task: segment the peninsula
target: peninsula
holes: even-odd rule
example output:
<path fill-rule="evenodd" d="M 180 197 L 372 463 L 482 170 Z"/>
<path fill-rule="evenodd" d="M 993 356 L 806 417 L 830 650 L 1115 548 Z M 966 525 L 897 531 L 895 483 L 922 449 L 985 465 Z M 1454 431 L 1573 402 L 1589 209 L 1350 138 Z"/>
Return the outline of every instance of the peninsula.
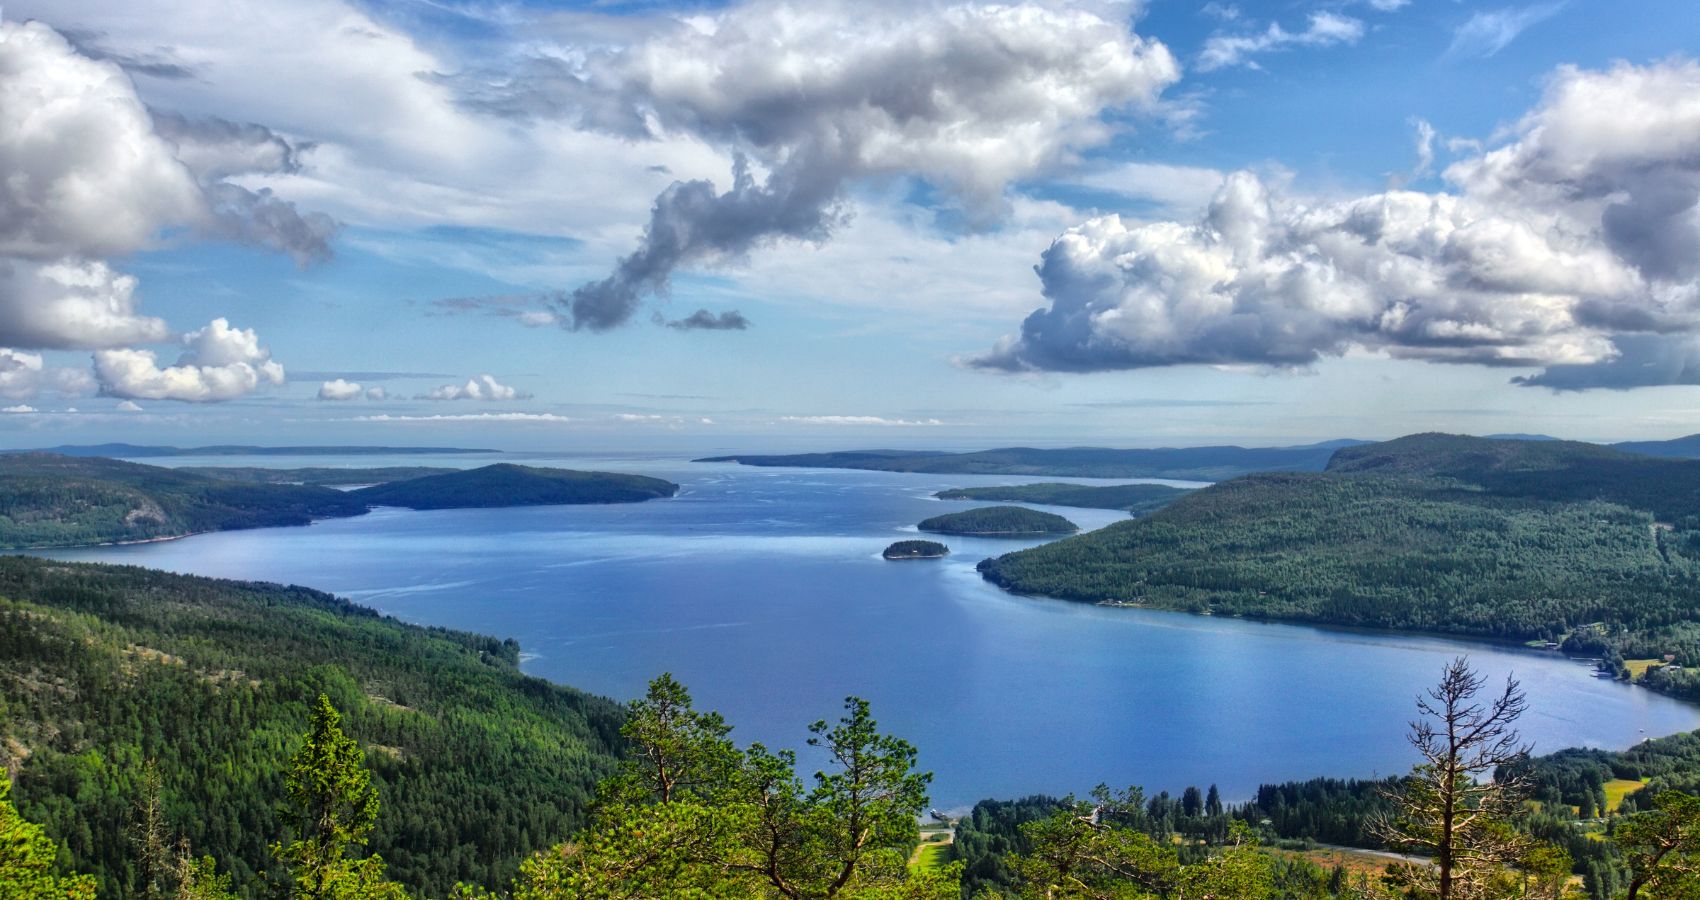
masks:
<path fill-rule="evenodd" d="M 1072 534 L 1080 530 L 1076 524 L 1061 516 L 1014 506 L 993 506 L 973 509 L 929 518 L 917 524 L 917 528 L 923 532 L 986 537 L 1025 537 Z"/>

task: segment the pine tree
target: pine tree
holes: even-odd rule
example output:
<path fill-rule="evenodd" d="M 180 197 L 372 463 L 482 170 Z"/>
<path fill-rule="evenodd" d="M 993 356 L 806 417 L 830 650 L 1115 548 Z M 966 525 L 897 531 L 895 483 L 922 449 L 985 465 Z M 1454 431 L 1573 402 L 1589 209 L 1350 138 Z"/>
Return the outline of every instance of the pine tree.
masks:
<path fill-rule="evenodd" d="M 364 755 L 357 742 L 345 735 L 340 726 L 341 717 L 326 695 L 321 694 L 313 711 L 304 746 L 293 756 L 287 779 L 288 816 L 297 839 L 287 845 L 274 845 L 274 854 L 291 870 L 292 896 L 298 900 L 386 900 L 406 897 L 400 886 L 384 879 L 384 862 L 376 855 L 356 860 L 348 855 L 364 845 L 375 823 L 379 807 L 379 797 L 364 766 Z"/>

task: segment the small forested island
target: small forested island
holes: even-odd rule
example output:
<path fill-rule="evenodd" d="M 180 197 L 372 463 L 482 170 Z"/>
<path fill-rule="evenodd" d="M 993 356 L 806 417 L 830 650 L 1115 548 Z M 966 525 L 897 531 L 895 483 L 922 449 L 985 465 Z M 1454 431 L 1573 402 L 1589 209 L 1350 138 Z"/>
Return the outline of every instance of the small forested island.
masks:
<path fill-rule="evenodd" d="M 974 509 L 932 517 L 918 523 L 917 529 L 927 532 L 971 536 L 1008 537 L 1023 537 L 1072 534 L 1080 530 L 1076 524 L 1059 515 L 1013 506 L 995 506 Z"/>
<path fill-rule="evenodd" d="M 883 557 L 888 560 L 932 559 L 946 557 L 950 551 L 946 545 L 928 540 L 902 540 L 892 544 L 883 551 Z"/>
<path fill-rule="evenodd" d="M 535 505 L 629 503 L 674 496 L 679 485 L 662 479 L 636 475 L 534 467 L 509 464 L 494 465 L 378 485 L 350 492 L 351 496 L 375 506 L 399 506 L 418 510 L 437 509 L 503 507 Z"/>
<path fill-rule="evenodd" d="M 1138 515 L 1160 509 L 1193 489 L 1157 484 L 1137 484 L 1097 486 L 1050 482 L 1021 485 L 1010 485 L 953 489 L 937 492 L 934 496 L 940 499 L 990 501 L 1122 510 Z"/>

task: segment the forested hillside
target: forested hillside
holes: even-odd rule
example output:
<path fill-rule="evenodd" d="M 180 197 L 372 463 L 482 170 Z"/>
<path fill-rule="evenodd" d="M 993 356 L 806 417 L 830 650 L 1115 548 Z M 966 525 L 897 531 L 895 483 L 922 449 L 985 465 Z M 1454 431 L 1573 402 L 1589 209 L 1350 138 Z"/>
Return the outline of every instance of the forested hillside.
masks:
<path fill-rule="evenodd" d="M 367 504 L 345 493 L 328 488 L 288 484 L 250 484 L 213 479 L 172 469 L 113 460 L 30 453 L 0 455 L 0 549 L 52 547 L 170 537 L 206 531 L 305 524 L 315 517 L 350 516 L 365 513 Z"/>
<path fill-rule="evenodd" d="M 1336 447 L 1359 442 L 1333 441 L 1327 443 L 1294 447 L 1248 448 L 1233 446 L 1116 449 L 1091 447 L 1063 448 L 1007 448 L 970 452 L 877 450 L 777 455 L 746 454 L 705 458 L 697 462 L 735 462 L 752 466 L 863 469 L 900 472 L 1126 478 L 1159 478 L 1206 481 L 1223 479 L 1260 471 L 1314 471 L 1322 469 Z"/>
<path fill-rule="evenodd" d="M 229 481 L 272 484 L 303 484 L 327 486 L 375 485 L 431 475 L 448 474 L 459 470 L 445 467 L 407 466 L 360 468 L 312 467 L 283 469 L 231 466 L 178 467 L 177 471 Z"/>
<path fill-rule="evenodd" d="M 168 824 L 249 888 L 272 857 L 267 845 L 284 837 L 278 811 L 285 773 L 314 698 L 325 692 L 345 715 L 345 726 L 364 748 L 384 808 L 369 846 L 388 861 L 392 878 L 432 896 L 445 896 L 456 881 L 505 884 L 525 856 L 582 826 L 598 780 L 613 771 L 623 713 L 614 703 L 519 673 L 517 644 L 479 635 L 406 625 L 326 594 L 302 588 L 177 576 L 138 568 L 64 564 L 22 557 L 0 557 L 0 751 L 17 771 L 14 795 L 22 812 L 65 843 L 75 869 L 96 874 L 106 897 L 130 884 L 135 855 L 128 836 L 145 761 L 156 760 Z"/>
<path fill-rule="evenodd" d="M 1593 445 L 1420 435 L 1381 444 L 1341 449 L 1326 472 L 1254 475 L 1202 489 L 1149 516 L 982 563 L 984 577 L 1013 590 L 1095 602 L 1108 601 L 1241 615 L 1518 638 L 1558 638 L 1580 625 L 1604 622 L 1608 633 L 1644 634 L 1700 619 L 1700 463 L 1630 455 Z"/>

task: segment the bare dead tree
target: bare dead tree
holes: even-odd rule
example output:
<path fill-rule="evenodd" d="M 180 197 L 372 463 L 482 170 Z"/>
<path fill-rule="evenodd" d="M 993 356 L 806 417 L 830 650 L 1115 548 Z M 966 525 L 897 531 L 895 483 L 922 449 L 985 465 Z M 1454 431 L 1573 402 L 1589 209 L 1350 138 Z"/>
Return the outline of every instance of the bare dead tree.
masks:
<path fill-rule="evenodd" d="M 1529 849 L 1529 840 L 1507 825 L 1522 801 L 1525 786 L 1521 777 L 1507 773 L 1530 752 L 1513 726 L 1528 704 L 1516 680 L 1508 677 L 1502 691 L 1478 701 L 1487 680 L 1469 666 L 1467 658 L 1458 657 L 1446 666 L 1438 684 L 1416 699 L 1421 718 L 1411 722 L 1408 739 L 1424 759 L 1393 797 L 1399 814 L 1377 826 L 1380 837 L 1389 843 L 1431 857 L 1432 865 L 1408 864 L 1403 874 L 1412 888 L 1441 900 L 1467 900 L 1487 894 L 1509 866 Z"/>

